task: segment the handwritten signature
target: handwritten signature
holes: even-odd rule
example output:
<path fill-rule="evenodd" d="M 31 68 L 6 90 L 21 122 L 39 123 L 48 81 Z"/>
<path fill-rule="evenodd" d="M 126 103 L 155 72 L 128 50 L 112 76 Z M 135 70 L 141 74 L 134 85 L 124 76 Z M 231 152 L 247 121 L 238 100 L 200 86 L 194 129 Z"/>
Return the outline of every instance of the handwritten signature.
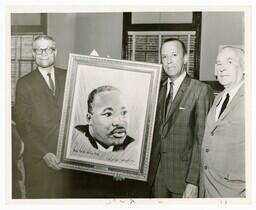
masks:
<path fill-rule="evenodd" d="M 73 148 L 73 152 L 76 153 L 86 155 L 88 155 L 100 157 L 104 160 L 114 162 L 119 162 L 129 164 L 134 164 L 135 162 L 134 160 L 121 158 L 115 157 L 111 157 L 103 156 L 102 153 L 98 152 L 99 151 L 94 151 L 82 149 L 81 148 L 77 149 L 78 148 Z"/>

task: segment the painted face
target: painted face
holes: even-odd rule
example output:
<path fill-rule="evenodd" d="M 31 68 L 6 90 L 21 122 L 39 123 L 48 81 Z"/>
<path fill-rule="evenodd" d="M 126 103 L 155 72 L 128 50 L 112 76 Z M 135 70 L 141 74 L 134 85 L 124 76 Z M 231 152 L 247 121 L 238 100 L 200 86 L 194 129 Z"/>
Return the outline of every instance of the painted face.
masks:
<path fill-rule="evenodd" d="M 127 107 L 119 91 L 113 90 L 115 91 L 107 91 L 99 93 L 95 96 L 93 104 L 93 108 L 92 113 L 88 113 L 88 117 L 91 135 L 99 141 L 109 146 L 114 145 L 118 145 L 123 143 L 127 135 L 128 123 L 129 123 Z"/>
<path fill-rule="evenodd" d="M 54 65 L 55 59 L 57 52 L 55 47 L 56 47 L 54 42 L 50 40 L 39 39 L 33 43 L 33 55 L 35 59 L 37 65 L 42 68 L 46 68 L 50 67 Z"/>
<path fill-rule="evenodd" d="M 231 89 L 237 85 L 242 81 L 243 77 L 244 66 L 243 65 L 243 54 L 242 54 L 236 50 L 231 48 L 227 48 L 223 50 L 222 50 L 217 57 L 217 62 L 216 66 L 215 73 L 217 76 L 218 81 L 228 90 Z"/>
<path fill-rule="evenodd" d="M 187 62 L 187 57 L 186 53 L 184 56 L 182 46 L 178 41 L 169 41 L 171 42 L 166 42 L 162 47 L 161 54 L 162 62 L 165 73 L 173 80 L 174 80 L 179 76 L 185 71 L 184 64 L 188 63 Z"/>

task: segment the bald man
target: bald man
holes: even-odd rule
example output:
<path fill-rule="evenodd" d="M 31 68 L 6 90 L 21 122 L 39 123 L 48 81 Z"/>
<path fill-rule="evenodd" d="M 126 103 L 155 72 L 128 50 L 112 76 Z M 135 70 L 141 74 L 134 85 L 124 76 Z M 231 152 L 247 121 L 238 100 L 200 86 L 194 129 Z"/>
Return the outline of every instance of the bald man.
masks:
<path fill-rule="evenodd" d="M 242 49 L 233 47 L 224 47 L 218 55 L 217 58 L 215 73 L 220 84 L 224 86 L 224 90 L 217 96 L 209 113 L 206 122 L 205 131 L 202 145 L 201 156 L 201 169 L 200 192 L 200 197 L 214 198 L 223 197 L 245 197 L 245 142 L 244 97 L 244 52 Z"/>

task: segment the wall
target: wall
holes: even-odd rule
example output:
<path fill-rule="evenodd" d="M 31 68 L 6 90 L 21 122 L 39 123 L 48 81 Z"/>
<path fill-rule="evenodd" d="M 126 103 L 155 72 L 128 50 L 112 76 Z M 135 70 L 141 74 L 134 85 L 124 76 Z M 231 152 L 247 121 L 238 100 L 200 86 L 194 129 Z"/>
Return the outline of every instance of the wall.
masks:
<path fill-rule="evenodd" d="M 147 24 L 158 23 L 192 23 L 192 16 L 193 16 L 192 12 L 133 12 L 132 15 L 132 24 L 149 23 Z"/>
<path fill-rule="evenodd" d="M 27 14 L 23 13 L 19 13 L 17 14 L 13 13 L 12 15 L 11 13 L 11 25 L 40 25 L 41 23 L 41 15 L 37 13 L 29 13 Z"/>
<path fill-rule="evenodd" d="M 67 70 L 69 53 L 74 52 L 75 52 L 75 37 L 77 32 L 76 29 L 76 14 L 68 13 L 67 14 L 63 13 L 58 14 L 54 13 L 49 13 L 48 16 L 48 35 L 52 36 L 56 41 L 57 45 L 57 56 L 55 64 L 58 67 L 63 68 Z"/>
<path fill-rule="evenodd" d="M 122 35 L 122 13 L 79 13 L 58 13 L 49 13 L 48 18 L 48 34 L 54 37 L 57 43 L 58 51 L 58 55 L 56 61 L 56 66 L 63 68 L 67 68 L 68 64 L 69 53 L 73 53 L 89 55 L 93 49 L 96 49 L 99 55 L 103 57 L 109 56 L 112 58 L 121 59 Z"/>
<path fill-rule="evenodd" d="M 216 60 L 219 45 L 244 45 L 244 17 L 242 12 L 203 12 L 202 17 L 202 24 L 201 45 L 200 76 L 200 80 L 207 81 L 215 81 L 214 71 L 214 67 Z"/>
<path fill-rule="evenodd" d="M 77 14 L 76 32 L 77 30 L 76 39 L 76 44 L 75 48 L 77 53 L 86 54 L 86 55 L 90 54 L 93 49 L 97 49 L 96 50 L 100 56 L 105 57 L 109 56 L 112 58 L 119 59 L 121 58 L 122 38 L 122 13 L 91 13 L 87 14 Z"/>
<path fill-rule="evenodd" d="M 58 47 L 58 54 L 56 62 L 56 65 L 63 68 L 67 68 L 68 64 L 68 56 L 70 52 L 88 55 L 95 48 L 100 55 L 104 57 L 110 56 L 111 58 L 121 59 L 122 38 L 122 13 L 58 13 L 49 13 L 48 18 L 48 34 L 52 36 L 56 39 Z M 201 51 L 200 72 L 200 80 L 207 81 L 215 81 L 214 71 L 214 67 L 219 45 L 243 45 L 244 41 L 244 35 L 243 12 L 203 12 L 202 17 Z M 140 22 L 144 20 L 142 14 L 136 15 L 136 20 Z M 188 14 L 184 13 L 184 18 L 188 16 Z"/>

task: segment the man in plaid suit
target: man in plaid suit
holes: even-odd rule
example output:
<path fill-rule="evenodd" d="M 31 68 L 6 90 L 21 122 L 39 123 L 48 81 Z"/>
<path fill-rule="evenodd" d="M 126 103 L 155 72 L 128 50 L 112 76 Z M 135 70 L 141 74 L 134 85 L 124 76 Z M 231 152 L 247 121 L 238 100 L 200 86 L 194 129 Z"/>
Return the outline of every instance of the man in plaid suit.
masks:
<path fill-rule="evenodd" d="M 178 39 L 166 39 L 161 48 L 161 55 L 164 72 L 168 78 L 161 84 L 159 96 L 152 150 L 149 177 L 149 184 L 153 185 L 153 196 L 159 198 L 187 198 L 198 197 L 198 189 L 200 162 L 200 154 L 201 142 L 204 134 L 205 120 L 213 100 L 213 94 L 211 88 L 207 85 L 197 80 L 191 78 L 186 74 L 185 65 L 188 60 L 184 43 Z"/>

